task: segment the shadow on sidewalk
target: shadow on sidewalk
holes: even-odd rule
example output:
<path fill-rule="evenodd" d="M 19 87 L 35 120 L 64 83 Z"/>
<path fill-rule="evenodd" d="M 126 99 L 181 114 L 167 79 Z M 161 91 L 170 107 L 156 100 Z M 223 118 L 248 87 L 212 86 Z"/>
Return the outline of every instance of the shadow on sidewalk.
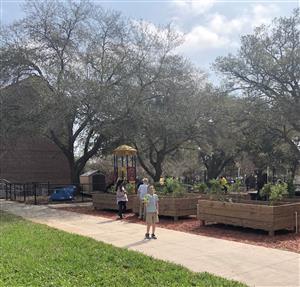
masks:
<path fill-rule="evenodd" d="M 99 222 L 96 223 L 98 224 L 106 224 L 114 222 L 116 222 L 116 220 L 114 219 L 105 221 Z"/>
<path fill-rule="evenodd" d="M 123 246 L 123 248 L 127 248 L 143 245 L 148 243 L 151 241 L 148 239 L 144 239 L 139 241 Z"/>

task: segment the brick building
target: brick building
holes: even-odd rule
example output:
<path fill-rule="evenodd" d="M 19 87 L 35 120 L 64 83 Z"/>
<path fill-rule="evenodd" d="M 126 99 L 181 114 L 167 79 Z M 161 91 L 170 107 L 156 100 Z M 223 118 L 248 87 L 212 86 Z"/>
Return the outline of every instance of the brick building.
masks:
<path fill-rule="evenodd" d="M 39 107 L 44 105 L 39 104 L 44 97 L 40 95 L 40 91 L 43 91 L 43 95 L 47 93 L 47 87 L 39 78 L 31 77 L 14 84 L 0 89 L 1 103 L 2 105 L 0 117 L 0 179 L 5 179 L 14 182 L 50 182 L 56 184 L 65 184 L 70 183 L 70 170 L 67 159 L 59 148 L 52 142 L 46 138 L 36 134 L 35 130 L 41 123 L 41 119 L 35 114 L 43 114 Z M 27 121 L 22 120 L 26 117 Z M 32 123 L 29 126 L 28 122 Z"/>
<path fill-rule="evenodd" d="M 56 184 L 66 184 L 70 183 L 70 169 L 66 158 L 59 148 L 56 145 L 46 138 L 40 137 L 32 138 L 34 137 L 18 137 L 18 139 L 10 142 L 6 141 L 6 142 L 1 141 L 0 150 L 0 178 L 13 182 L 48 182 Z"/>

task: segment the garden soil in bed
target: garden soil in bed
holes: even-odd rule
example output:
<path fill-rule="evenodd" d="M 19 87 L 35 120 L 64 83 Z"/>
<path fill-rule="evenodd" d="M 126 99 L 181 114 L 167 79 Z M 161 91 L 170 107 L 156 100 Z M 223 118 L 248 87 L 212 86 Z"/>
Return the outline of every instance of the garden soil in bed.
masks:
<path fill-rule="evenodd" d="M 237 227 L 221 224 L 213 224 L 204 226 L 200 226 L 199 220 L 197 220 L 195 216 L 190 216 L 192 217 L 182 218 L 175 222 L 172 217 L 160 217 L 160 221 L 157 226 L 168 229 L 211 237 L 240 242 L 243 243 L 250 244 L 296 252 L 300 254 L 300 234 L 296 234 L 288 231 L 276 231 L 274 237 L 270 237 L 267 232 L 260 230 L 256 230 L 248 228 Z M 116 212 L 112 211 L 95 210 L 92 206 L 62 207 L 57 206 L 56 208 L 79 213 L 109 218 L 118 220 Z M 132 223 L 145 224 L 145 222 L 139 220 L 134 213 L 126 213 L 124 220 Z"/>

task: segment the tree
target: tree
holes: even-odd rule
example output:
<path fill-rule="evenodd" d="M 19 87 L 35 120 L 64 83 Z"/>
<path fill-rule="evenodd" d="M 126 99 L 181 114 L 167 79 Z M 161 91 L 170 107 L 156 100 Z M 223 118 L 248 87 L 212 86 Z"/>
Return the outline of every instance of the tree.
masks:
<path fill-rule="evenodd" d="M 300 35 L 299 26 L 300 22 L 299 9 L 295 9 L 291 17 L 275 19 L 271 25 L 258 27 L 252 35 L 242 36 L 240 49 L 236 56 L 219 57 L 216 61 L 215 68 L 226 76 L 231 90 L 241 89 L 247 96 L 264 100 L 276 112 L 276 116 L 282 119 L 281 124 L 272 127 L 290 146 L 297 158 L 300 159 L 299 135 L 300 135 L 300 90 L 299 86 L 300 70 Z"/>
<path fill-rule="evenodd" d="M 47 98 L 49 110 L 41 115 L 45 124 L 42 129 L 36 131 L 50 138 L 63 152 L 68 159 L 71 171 L 70 180 L 76 184 L 79 180 L 79 176 L 87 161 L 100 152 L 111 149 L 118 143 L 124 142 L 134 134 L 136 121 L 132 119 L 145 102 L 151 99 L 154 86 L 158 83 L 169 56 L 179 42 L 178 36 L 170 27 L 160 28 L 142 21 L 125 21 L 118 13 L 106 11 L 97 6 L 85 1 L 76 2 L 72 1 L 67 2 L 53 1 L 36 2 L 28 1 L 26 5 L 26 17 L 17 23 L 6 28 L 2 38 L 1 53 L 2 64 L 1 69 L 1 80 L 3 85 L 17 83 L 34 75 L 43 86 L 39 91 L 40 97 L 35 104 L 43 105 L 42 99 Z M 32 125 L 31 119 L 27 118 L 26 125 Z"/>
<path fill-rule="evenodd" d="M 32 83 L 33 90 L 36 82 L 44 87 L 39 89 L 40 98 L 36 102 L 37 106 L 42 105 L 42 99 L 49 99 L 48 112 L 43 114 L 45 126 L 37 131 L 48 137 L 60 148 L 67 158 L 69 163 L 71 172 L 70 179 L 73 183 L 79 183 L 79 176 L 87 161 L 101 150 L 106 147 L 112 135 L 108 132 L 115 117 L 112 110 L 120 100 L 120 91 L 122 83 L 130 71 L 126 64 L 129 60 L 128 53 L 127 26 L 118 13 L 104 11 L 99 7 L 85 1 L 79 2 L 66 2 L 52 1 L 36 2 L 28 1 L 25 6 L 26 12 L 26 17 L 6 29 L 1 47 L 1 76 L 2 85 L 15 84 L 34 75 L 37 80 Z M 32 120 L 27 118 L 26 125 L 32 125 Z"/>
<path fill-rule="evenodd" d="M 200 115 L 198 109 L 205 84 L 205 78 L 202 73 L 196 71 L 184 58 L 174 55 L 169 55 L 164 57 L 164 62 L 159 61 L 160 74 L 142 94 L 143 105 L 138 107 L 135 113 L 137 115 L 135 120 L 137 129 L 134 143 L 138 151 L 138 157 L 141 165 L 149 175 L 156 182 L 158 182 L 163 172 L 163 165 L 168 156 L 175 152 L 185 143 L 195 137 L 195 133 L 197 121 Z"/>
<path fill-rule="evenodd" d="M 202 103 L 205 107 L 197 137 L 195 141 L 194 141 L 198 147 L 198 154 L 200 162 L 203 163 L 207 171 L 207 181 L 211 179 L 216 178 L 221 174 L 226 166 L 234 163 L 235 159 L 240 152 L 239 145 L 238 145 L 241 133 L 239 121 L 239 100 L 229 96 L 225 93 L 214 89 L 212 89 L 208 97 L 206 97 L 206 101 Z"/>
<path fill-rule="evenodd" d="M 281 131 L 278 127 L 286 124 L 282 117 L 277 117 L 278 113 L 273 106 L 268 105 L 263 99 L 252 99 L 246 98 L 241 100 L 242 104 L 241 109 L 240 120 L 242 135 L 240 143 L 240 148 L 248 154 L 258 170 L 266 170 L 268 166 L 274 170 L 279 170 L 283 168 L 291 172 L 291 177 L 294 178 L 298 163 L 297 157 L 296 157 L 291 145 L 287 144 L 282 136 Z"/>

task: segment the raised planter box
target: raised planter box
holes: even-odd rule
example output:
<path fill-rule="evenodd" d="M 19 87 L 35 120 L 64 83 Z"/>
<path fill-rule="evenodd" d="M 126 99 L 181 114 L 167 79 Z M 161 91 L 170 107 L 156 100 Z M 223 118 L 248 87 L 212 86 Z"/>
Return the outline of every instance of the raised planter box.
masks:
<path fill-rule="evenodd" d="M 95 209 L 102 210 L 106 210 L 104 209 L 111 210 L 118 210 L 118 206 L 116 200 L 116 194 L 110 193 L 93 192 L 92 195 L 93 205 Z M 135 194 L 128 194 L 127 210 L 131 210 L 133 205 L 133 201 L 135 200 L 136 196 Z"/>
<path fill-rule="evenodd" d="M 197 210 L 197 217 L 203 225 L 208 221 L 211 222 L 220 223 L 265 230 L 269 232 L 269 235 L 274 235 L 274 231 L 284 229 L 294 229 L 297 221 L 298 229 L 300 228 L 300 202 L 292 203 L 284 203 L 274 206 L 270 206 L 265 202 L 252 201 L 244 202 L 225 202 L 210 200 L 202 200 L 204 199 L 198 201 Z M 297 220 L 296 219 L 296 211 L 297 213 Z"/>
<path fill-rule="evenodd" d="M 175 221 L 177 221 L 179 217 L 192 215 L 196 215 L 197 213 L 197 203 L 201 195 L 197 194 L 191 194 L 182 197 L 164 196 L 159 195 L 159 215 L 168 216 L 169 216 L 173 217 Z M 139 210 L 138 198 L 137 200 L 137 197 L 134 201 L 133 206 L 133 211 L 134 213 L 138 214 Z"/>

